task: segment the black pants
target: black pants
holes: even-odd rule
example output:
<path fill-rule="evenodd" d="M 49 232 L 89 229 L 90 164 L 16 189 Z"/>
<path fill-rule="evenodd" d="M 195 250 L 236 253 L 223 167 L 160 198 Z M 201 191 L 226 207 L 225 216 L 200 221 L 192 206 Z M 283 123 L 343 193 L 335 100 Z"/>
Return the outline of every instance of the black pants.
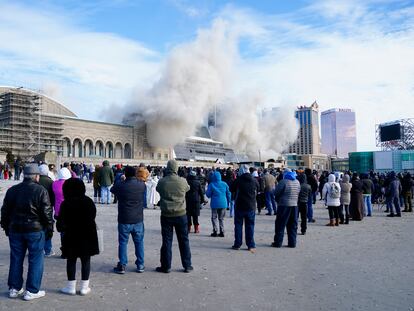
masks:
<path fill-rule="evenodd" d="M 82 280 L 89 280 L 90 270 L 90 256 L 80 257 L 81 263 L 81 274 Z M 77 259 L 76 257 L 74 258 L 67 258 L 67 277 L 69 281 L 77 280 L 76 279 L 76 265 Z"/>
<path fill-rule="evenodd" d="M 328 206 L 328 208 L 329 216 L 330 220 L 339 219 L 339 207 L 333 206 Z"/>
<path fill-rule="evenodd" d="M 307 227 L 307 202 L 299 202 L 298 206 L 298 210 L 300 215 L 301 221 L 301 233 L 306 233 Z"/>
<path fill-rule="evenodd" d="M 161 267 L 164 269 L 171 269 L 172 253 L 173 230 L 175 229 L 179 246 L 180 253 L 181 257 L 182 266 L 186 268 L 191 266 L 191 255 L 189 242 L 188 235 L 188 227 L 187 217 L 186 215 L 182 216 L 174 217 L 169 217 L 161 216 L 161 230 L 162 236 L 161 259 Z"/>
<path fill-rule="evenodd" d="M 198 218 L 198 216 L 196 215 L 187 215 L 188 226 L 192 226 L 193 224 L 196 225 L 194 226 L 199 225 Z"/>

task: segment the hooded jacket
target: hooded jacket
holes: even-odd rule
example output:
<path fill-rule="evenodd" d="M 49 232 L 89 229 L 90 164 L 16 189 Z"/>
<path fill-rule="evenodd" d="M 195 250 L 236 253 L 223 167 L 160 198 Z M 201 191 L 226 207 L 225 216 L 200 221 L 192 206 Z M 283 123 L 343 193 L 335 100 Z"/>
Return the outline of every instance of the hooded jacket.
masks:
<path fill-rule="evenodd" d="M 292 170 L 287 169 L 284 174 L 282 180 L 278 184 L 275 190 L 275 198 L 279 206 L 286 206 L 293 207 L 297 206 L 300 190 L 300 184 L 296 177 L 296 173 L 291 171 Z"/>
<path fill-rule="evenodd" d="M 297 177 L 297 178 L 300 183 L 300 191 L 298 201 L 300 203 L 307 203 L 309 199 L 309 195 L 312 193 L 312 189 L 310 185 L 307 182 L 307 178 L 305 174 L 299 174 Z"/>
<path fill-rule="evenodd" d="M 275 188 L 276 183 L 276 179 L 273 175 L 268 172 L 264 175 L 265 189 L 265 191 L 270 192 L 268 191 L 273 191 Z"/>
<path fill-rule="evenodd" d="M 246 172 L 245 168 L 242 166 L 238 173 L 245 172 L 236 179 L 231 186 L 231 192 L 235 194 L 235 209 L 241 211 L 254 211 L 256 208 L 256 196 L 259 191 L 259 183 L 248 171 Z"/>
<path fill-rule="evenodd" d="M 336 182 L 336 178 L 334 174 L 330 174 L 328 177 L 328 181 L 324 186 L 322 190 L 322 198 L 326 198 L 326 202 L 327 206 L 337 207 L 340 206 L 340 196 L 339 194 L 338 198 L 333 198 L 330 194 L 334 185 L 335 184 L 339 189 L 339 191 L 341 191 L 340 184 Z"/>
<path fill-rule="evenodd" d="M 213 209 L 220 209 L 227 208 L 231 200 L 231 194 L 229 188 L 227 184 L 221 180 L 221 175 L 217 170 L 212 174 L 211 179 L 206 192 L 207 198 L 211 198 L 210 207 Z"/>
<path fill-rule="evenodd" d="M 103 167 L 100 169 L 99 174 L 99 185 L 103 187 L 107 187 L 111 186 L 114 182 L 114 174 L 112 169 L 110 168 L 109 163 L 106 159 L 103 163 Z"/>
<path fill-rule="evenodd" d="M 350 181 L 350 179 L 349 175 L 345 174 L 343 178 L 341 184 L 340 182 L 341 192 L 340 203 L 343 205 L 349 205 L 351 200 L 351 196 L 350 193 L 352 188 L 352 184 L 348 181 Z"/>
<path fill-rule="evenodd" d="M 185 179 L 177 175 L 178 169 L 178 163 L 174 160 L 168 160 L 165 172 L 165 176 L 158 183 L 156 189 L 160 195 L 160 200 L 161 216 L 168 217 L 175 217 L 182 216 L 186 215 L 186 202 L 185 198 L 186 192 L 190 190 L 190 187 Z"/>

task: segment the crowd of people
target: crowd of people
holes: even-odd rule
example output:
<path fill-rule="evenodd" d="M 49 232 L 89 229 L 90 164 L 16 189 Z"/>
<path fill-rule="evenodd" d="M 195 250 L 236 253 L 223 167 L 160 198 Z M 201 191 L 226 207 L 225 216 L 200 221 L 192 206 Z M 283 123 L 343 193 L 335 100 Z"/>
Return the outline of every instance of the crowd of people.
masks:
<path fill-rule="evenodd" d="M 389 217 L 401 217 L 401 206 L 405 207 L 403 212 L 412 212 L 413 180 L 410 173 L 397 173 L 380 174 L 373 172 L 362 174 L 348 172 L 342 173 L 317 172 L 310 169 L 301 170 L 256 168 L 243 165 L 236 169 L 178 167 L 177 161 L 170 160 L 165 168 L 145 166 L 142 162 L 138 167 L 117 165 L 111 166 L 107 160 L 98 166 L 70 163 L 66 163 L 55 173 L 54 168 L 45 164 L 26 164 L 23 169 L 23 182 L 12 187 L 7 191 L 1 210 L 1 226 L 10 240 L 9 298 L 22 296 L 26 301 L 42 297 L 46 292 L 40 289 L 42 279 L 44 258 L 55 255 L 52 244 L 54 225 L 60 234 L 61 258 L 66 259 L 67 285 L 60 290 L 69 295 L 76 295 L 76 262 L 79 257 L 81 264 L 80 295 L 86 295 L 91 291 L 89 284 L 91 257 L 99 253 L 99 247 L 96 222 L 96 204 L 116 203 L 118 208 L 118 262 L 112 271 L 125 275 L 128 262 L 127 247 L 130 235 L 134 241 L 136 272 L 141 273 L 145 272 L 144 255 L 144 208 L 161 208 L 160 218 L 162 242 L 160 254 L 160 265 L 155 271 L 168 274 L 171 270 L 173 232 L 176 232 L 183 269 L 187 273 L 193 271 L 189 238 L 189 232 L 200 233 L 199 213 L 209 199 L 212 229 L 211 237 L 225 237 L 224 219 L 227 211 L 234 220 L 234 250 L 239 250 L 243 243 L 243 225 L 245 243 L 249 252 L 256 253 L 254 236 L 256 215 L 266 208 L 268 217 L 276 214 L 274 236 L 272 247 L 281 248 L 286 230 L 289 247 L 296 248 L 299 216 L 301 234 L 306 235 L 308 223 L 314 223 L 313 206 L 316 202 L 318 192 L 328 211 L 329 219 L 327 226 L 334 227 L 372 216 L 374 203 L 383 204 Z M 25 291 L 23 287 L 23 260 L 28 250 L 29 268 Z M 93 184 L 94 194 L 92 199 L 86 195 L 84 180 Z"/>

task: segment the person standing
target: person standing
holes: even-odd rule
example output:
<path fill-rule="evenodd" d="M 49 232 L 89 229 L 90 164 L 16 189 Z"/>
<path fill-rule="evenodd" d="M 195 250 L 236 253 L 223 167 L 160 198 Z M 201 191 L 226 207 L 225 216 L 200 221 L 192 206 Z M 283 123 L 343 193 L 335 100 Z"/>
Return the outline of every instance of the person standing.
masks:
<path fill-rule="evenodd" d="M 43 164 L 39 166 L 39 170 L 40 174 L 39 183 L 41 185 L 47 190 L 49 197 L 51 205 L 53 212 L 53 208 L 55 200 L 53 188 L 53 181 L 48 175 L 49 171 L 49 167 L 45 164 Z M 52 247 L 52 239 L 46 239 L 45 242 L 44 252 L 46 257 L 50 257 L 54 255 L 56 255 L 55 254 Z"/>
<path fill-rule="evenodd" d="M 109 164 L 109 161 L 105 160 L 104 162 L 103 160 L 103 166 L 99 171 L 99 185 L 101 188 L 101 203 L 104 204 L 110 204 L 111 195 L 110 191 L 110 187 L 114 182 L 114 174 Z"/>
<path fill-rule="evenodd" d="M 355 172 L 352 177 L 351 198 L 349 210 L 350 208 L 350 211 L 351 217 L 353 221 L 360 221 L 363 219 L 364 215 L 363 210 L 364 212 L 363 192 L 363 185 L 359 178 L 359 175 Z"/>
<path fill-rule="evenodd" d="M 404 198 L 405 206 L 405 210 L 404 208 L 403 212 L 412 212 L 412 191 L 414 184 L 413 180 L 410 173 L 409 172 L 405 174 L 405 175 L 402 182 L 402 191 Z"/>
<path fill-rule="evenodd" d="M 191 170 L 187 178 L 187 181 L 191 189 L 186 193 L 186 210 L 188 225 L 188 232 L 192 232 L 191 231 L 192 224 L 194 224 L 194 233 L 199 233 L 199 225 L 198 218 L 200 215 L 200 205 L 204 200 L 204 192 L 202 188 L 201 184 L 197 177 L 196 171 Z"/>
<path fill-rule="evenodd" d="M 160 198 L 161 218 L 160 216 L 162 238 L 161 257 L 161 266 L 156 268 L 157 272 L 169 273 L 171 268 L 172 253 L 171 249 L 172 247 L 173 231 L 175 228 L 180 251 L 182 265 L 186 274 L 192 270 L 190 246 L 188 236 L 188 226 L 186 212 L 185 196 L 190 187 L 185 179 L 177 175 L 178 169 L 178 163 L 174 160 L 168 160 L 166 168 L 164 172 L 164 176 L 158 183 L 156 189 L 160 194 Z"/>
<path fill-rule="evenodd" d="M 387 208 L 389 208 L 390 212 L 391 213 L 386 216 L 391 217 L 401 217 L 400 201 L 399 199 L 402 188 L 401 184 L 399 180 L 396 176 L 395 172 L 391 172 L 390 174 L 390 178 L 388 186 L 386 191 L 387 203 Z M 396 214 L 394 214 L 394 207 L 395 205 Z"/>
<path fill-rule="evenodd" d="M 307 209 L 309 200 L 309 196 L 312 194 L 312 190 L 311 186 L 307 183 L 307 178 L 305 174 L 298 174 L 297 178 L 300 184 L 300 190 L 298 200 L 298 213 L 300 214 L 301 220 L 301 234 L 305 236 L 307 229 Z"/>
<path fill-rule="evenodd" d="M 368 174 L 363 174 L 362 177 L 361 181 L 363 185 L 363 192 L 364 204 L 365 208 L 364 211 L 364 215 L 370 217 L 372 216 L 372 202 L 371 200 L 372 194 L 374 190 L 374 185 Z"/>
<path fill-rule="evenodd" d="M 292 171 L 289 169 L 285 169 L 283 176 L 283 180 L 280 181 L 275 191 L 275 197 L 278 205 L 278 209 L 275 224 L 275 232 L 274 241 L 271 246 L 278 248 L 282 246 L 285 228 L 287 229 L 288 239 L 288 247 L 294 248 L 296 247 L 297 225 L 297 221 L 298 209 L 297 205 L 300 191 L 300 184 L 296 177 L 296 172 Z"/>
<path fill-rule="evenodd" d="M 111 191 L 118 199 L 118 258 L 119 260 L 116 267 L 114 267 L 114 272 L 120 274 L 125 274 L 128 261 L 127 252 L 129 237 L 131 234 L 135 247 L 136 263 L 136 271 L 139 273 L 143 273 L 145 268 L 144 265 L 144 225 L 143 220 L 144 194 L 146 187 L 143 181 L 136 178 L 136 171 L 134 167 L 130 166 L 125 166 L 125 180 L 117 182 L 111 189 Z"/>
<path fill-rule="evenodd" d="M 10 298 L 16 298 L 24 294 L 23 299 L 28 301 L 46 296 L 45 291 L 40 290 L 43 272 L 44 256 L 44 250 L 45 236 L 49 239 L 53 236 L 53 226 L 52 209 L 50 203 L 49 196 L 46 189 L 38 183 L 40 175 L 39 169 L 37 164 L 27 164 L 24 168 L 23 174 L 24 178 L 23 182 L 10 188 L 6 193 L 1 211 L 1 226 L 9 238 L 10 248 L 10 261 L 8 282 Z M 26 293 L 23 289 L 23 261 L 28 250 L 28 271 L 26 285 Z"/>
<path fill-rule="evenodd" d="M 264 171 L 265 192 L 265 202 L 267 210 L 268 211 L 266 215 L 272 215 L 272 211 L 275 216 L 277 211 L 276 202 L 274 197 L 274 193 L 276 184 L 276 178 L 271 174 L 270 174 L 268 170 Z"/>
<path fill-rule="evenodd" d="M 324 186 L 322 193 L 323 198 L 325 198 L 325 201 L 328 208 L 330 222 L 326 225 L 332 227 L 339 226 L 339 211 L 341 192 L 340 184 L 336 182 L 336 178 L 334 174 L 330 174 L 328 177 L 328 182 Z"/>
<path fill-rule="evenodd" d="M 247 247 L 250 252 L 255 253 L 256 249 L 254 238 L 255 215 L 256 203 L 256 196 L 259 191 L 259 185 L 257 181 L 249 172 L 249 167 L 246 165 L 241 165 L 238 174 L 238 178 L 232 183 L 231 192 L 235 192 L 235 204 L 234 227 L 235 240 L 232 249 L 239 250 L 243 242 L 242 238 L 243 222 L 245 226 L 245 238 Z"/>
<path fill-rule="evenodd" d="M 218 237 L 216 236 L 224 237 L 224 219 L 227 206 L 231 203 L 231 194 L 228 185 L 222 181 L 220 171 L 214 171 L 207 189 L 206 193 L 207 197 L 211 199 L 210 203 L 211 211 L 211 219 L 213 228 L 212 237 Z M 217 217 L 218 219 L 220 233 L 218 234 L 218 230 Z"/>
<path fill-rule="evenodd" d="M 311 186 L 312 192 L 309 196 L 307 208 L 307 215 L 308 221 L 309 223 L 313 223 L 316 221 L 313 217 L 313 206 L 316 202 L 316 197 L 318 190 L 318 182 L 316 176 L 311 172 L 313 171 L 309 168 L 305 168 L 305 174 L 307 179 L 307 183 Z"/>
<path fill-rule="evenodd" d="M 64 232 L 62 240 L 62 254 L 67 260 L 66 268 L 68 281 L 66 287 L 62 288 L 60 292 L 70 295 L 76 295 L 76 266 L 77 258 L 80 258 L 81 264 L 81 282 L 80 295 L 87 295 L 91 290 L 89 286 L 90 266 L 91 256 L 99 254 L 99 250 L 96 223 L 95 224 L 96 210 L 94 202 L 90 198 L 85 195 L 86 191 L 85 186 L 82 180 L 78 178 L 71 178 L 66 180 L 63 186 L 64 201 L 61 205 L 60 212 L 56 225 L 58 232 Z"/>
<path fill-rule="evenodd" d="M 350 214 L 349 207 L 351 199 L 351 194 L 350 194 L 352 186 L 352 185 L 353 184 L 349 183 L 350 178 L 348 174 L 345 174 L 340 183 L 341 190 L 341 194 L 340 201 L 341 205 L 339 209 L 340 224 L 349 224 L 349 220 Z M 344 213 L 344 209 L 345 211 L 345 216 Z"/>

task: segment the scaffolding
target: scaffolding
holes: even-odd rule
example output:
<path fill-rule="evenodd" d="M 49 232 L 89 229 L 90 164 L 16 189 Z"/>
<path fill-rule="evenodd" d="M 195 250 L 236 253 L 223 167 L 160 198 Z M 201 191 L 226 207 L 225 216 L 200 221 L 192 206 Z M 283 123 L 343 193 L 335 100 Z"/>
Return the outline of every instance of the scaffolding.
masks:
<path fill-rule="evenodd" d="M 382 148 L 380 149 L 384 151 L 391 150 L 414 150 L 414 117 L 409 119 L 403 119 L 391 122 L 376 125 L 376 146 Z M 395 124 L 399 124 L 401 129 L 400 139 L 385 141 L 381 141 L 381 127 L 389 125 L 393 125 Z"/>
<path fill-rule="evenodd" d="M 9 150 L 15 155 L 27 159 L 43 152 L 54 152 L 58 154 L 62 152 L 63 146 L 62 136 L 63 128 L 63 118 L 58 116 L 42 113 L 42 96 L 20 89 L 16 89 L 0 94 L 0 147 Z"/>

